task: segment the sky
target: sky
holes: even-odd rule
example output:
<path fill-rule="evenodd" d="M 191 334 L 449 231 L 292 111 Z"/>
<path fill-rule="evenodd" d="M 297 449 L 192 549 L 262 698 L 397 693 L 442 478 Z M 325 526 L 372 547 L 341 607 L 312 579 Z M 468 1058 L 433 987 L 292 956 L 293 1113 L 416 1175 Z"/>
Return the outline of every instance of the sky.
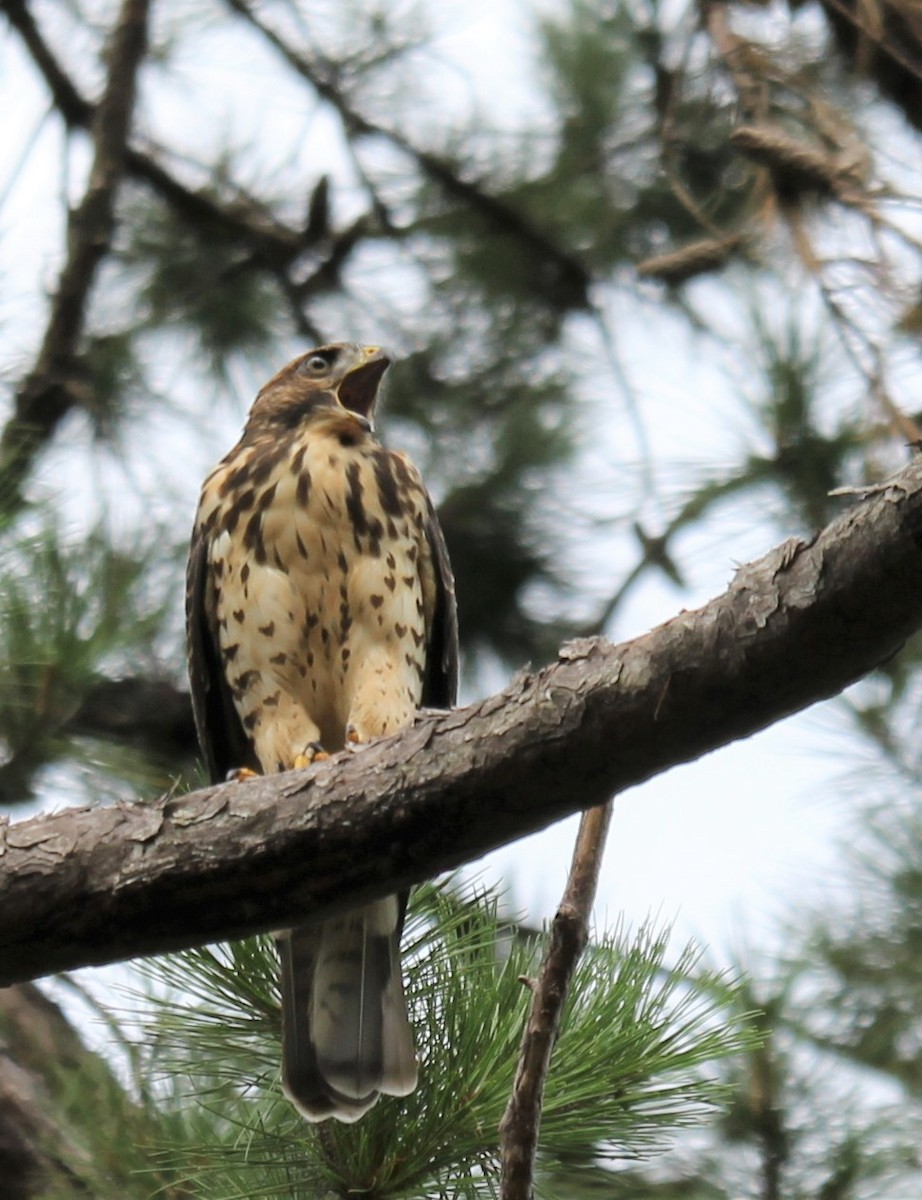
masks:
<path fill-rule="evenodd" d="M 676 946 L 693 937 L 721 958 L 732 950 L 781 940 L 784 921 L 834 894 L 843 877 L 838 840 L 846 836 L 863 784 L 847 763 L 847 723 L 833 702 L 646 783 L 618 798 L 594 915 L 598 927 L 613 926 L 622 916 L 635 927 L 652 914 L 674 925 Z M 634 384 L 659 475 L 660 502 L 675 509 L 695 479 L 720 470 L 747 438 L 732 389 L 735 366 L 688 343 L 686 334 L 663 317 L 650 338 L 652 298 L 647 309 L 611 311 L 623 353 L 622 366 Z M 0 184 L 20 162 L 19 183 L 0 208 L 0 262 L 8 295 L 1 334 L 5 367 L 12 375 L 28 360 L 29 337 L 61 249 L 53 234 L 60 191 L 72 186 L 58 174 L 60 135 L 43 116 L 48 101 L 22 66 L 15 39 L 0 34 L 0 103 L 6 113 L 17 111 L 16 132 L 0 144 Z M 234 41 L 222 42 L 206 27 L 170 68 L 173 89 L 156 107 L 156 122 L 189 121 L 189 141 L 233 129 L 254 144 L 254 171 L 303 170 L 303 162 L 281 163 L 277 147 L 304 126 L 306 155 L 329 143 L 322 112 L 305 117 L 281 87 L 272 100 L 271 121 L 257 121 L 244 93 L 228 102 L 227 76 L 245 65 L 260 88 L 272 84 L 272 64 L 247 61 Z M 508 70 L 528 49 L 520 6 L 508 0 L 451 2 L 441 12 L 435 55 L 443 67 L 429 82 L 446 114 L 485 110 L 512 129 L 532 118 L 539 106 L 526 74 Z M 651 579 L 631 597 L 610 633 L 617 640 L 640 634 L 684 608 L 693 608 L 725 589 L 737 564 L 765 552 L 787 532 L 748 510 L 710 525 L 703 539 L 685 547 L 690 586 L 683 592 Z M 576 824 L 570 821 L 497 852 L 470 869 L 506 888 L 512 907 L 525 909 L 530 921 L 550 917 L 564 885 Z M 150 469 L 162 479 L 169 502 L 192 511 L 200 477 L 233 442 L 256 383 L 244 373 L 230 379 L 234 394 L 214 411 L 212 445 L 189 444 L 187 454 L 176 455 L 183 421 L 169 417 L 169 446 Z M 610 395 L 585 381 L 585 476 L 604 509 L 612 470 L 641 459 L 634 426 Z M 575 568 L 592 578 L 600 596 L 623 565 L 595 562 L 583 549 Z M 100 464 L 101 479 L 82 480 L 86 509 L 107 505 L 116 485 Z M 190 116 L 183 104 L 194 76 L 198 88 L 214 80 L 215 104 Z M 179 370 L 166 361 L 155 380 L 166 395 L 179 395 Z M 47 460 L 43 486 L 54 488 L 67 461 L 63 450 Z M 572 345 L 592 344 L 593 330 L 575 328 Z M 71 164 L 79 181 L 79 149 Z M 138 496 L 147 481 L 138 474 Z"/>

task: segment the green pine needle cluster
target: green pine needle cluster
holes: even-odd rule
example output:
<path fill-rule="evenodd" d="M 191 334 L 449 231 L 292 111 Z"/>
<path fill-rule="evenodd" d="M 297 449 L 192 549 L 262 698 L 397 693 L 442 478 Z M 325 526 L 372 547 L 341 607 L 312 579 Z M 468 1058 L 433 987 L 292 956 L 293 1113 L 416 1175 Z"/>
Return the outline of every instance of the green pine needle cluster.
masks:
<path fill-rule="evenodd" d="M 0 800 L 11 805 L 30 799 L 36 772 L 49 763 L 70 757 L 135 780 L 140 769 L 136 756 L 120 755 L 118 745 L 95 745 L 74 736 L 72 724 L 82 702 L 94 684 L 149 649 L 164 623 L 165 599 L 157 597 L 149 583 L 153 553 L 140 548 L 131 551 L 115 548 L 107 531 L 96 527 L 79 545 L 67 540 L 54 518 L 33 511 L 30 532 L 13 532 L 0 547 L 0 724 L 2 751 L 0 766 Z"/>
<path fill-rule="evenodd" d="M 132 209 L 131 240 L 122 250 L 122 264 L 139 277 L 138 303 L 148 329 L 187 329 L 193 333 L 219 379 L 229 354 L 265 351 L 280 331 L 280 297 L 268 274 L 252 269 L 238 243 L 220 227 L 201 224 L 193 229 L 168 209 L 155 203 L 136 201 Z"/>
<path fill-rule="evenodd" d="M 294 1196 L 479 1197 L 495 1194 L 499 1165 L 498 1127 L 510 1093 L 531 993 L 521 980 L 537 974 L 546 939 L 522 937 L 501 918 L 497 896 L 428 884 L 416 890 L 405 936 L 408 998 L 421 1064 L 419 1089 L 404 1100 L 383 1099 L 356 1125 L 305 1123 L 282 1097 L 279 1084 L 280 1034 L 275 951 L 270 937 L 190 951 L 148 964 L 156 998 L 147 1038 L 154 1066 L 206 1121 L 209 1138 L 185 1151 L 192 1194 L 204 1197 Z M 720 976 L 695 977 L 697 956 L 687 949 L 672 971 L 665 968 L 666 934 L 645 926 L 634 936 L 606 935 L 588 951 L 576 971 L 547 1085 L 540 1153 L 544 1160 L 630 1160 L 656 1152 L 676 1128 L 702 1119 L 718 1098 L 720 1086 L 705 1066 L 751 1042 L 744 1018 L 726 1016 L 735 984 Z M 162 1156 L 180 1171 L 175 1145 Z"/>

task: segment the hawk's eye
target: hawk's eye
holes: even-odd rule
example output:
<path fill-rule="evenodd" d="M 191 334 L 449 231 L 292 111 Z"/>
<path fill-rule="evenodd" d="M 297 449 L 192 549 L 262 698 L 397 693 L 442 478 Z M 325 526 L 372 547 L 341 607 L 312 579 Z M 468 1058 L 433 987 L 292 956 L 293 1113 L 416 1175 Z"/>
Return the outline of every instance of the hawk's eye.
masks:
<path fill-rule="evenodd" d="M 304 367 L 309 372 L 313 374 L 320 375 L 329 370 L 330 362 L 326 356 L 319 354 L 313 354 L 305 362 Z"/>

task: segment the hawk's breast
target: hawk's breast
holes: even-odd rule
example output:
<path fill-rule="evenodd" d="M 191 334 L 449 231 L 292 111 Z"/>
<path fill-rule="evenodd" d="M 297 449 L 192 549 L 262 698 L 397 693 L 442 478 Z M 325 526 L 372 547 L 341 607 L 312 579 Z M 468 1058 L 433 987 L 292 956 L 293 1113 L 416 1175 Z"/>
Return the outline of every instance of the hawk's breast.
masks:
<path fill-rule="evenodd" d="M 417 474 L 402 457 L 382 448 L 347 415 L 334 414 L 283 441 L 267 439 L 238 447 L 212 474 L 205 486 L 199 520 L 207 531 L 222 663 L 241 720 L 250 733 L 293 699 L 319 727 L 326 749 L 341 747 L 347 722 L 367 712 L 372 725 L 367 734 L 395 731 L 410 720 L 420 701 L 426 659 L 427 605 L 423 582 L 431 568 L 425 530 L 427 498 Z"/>

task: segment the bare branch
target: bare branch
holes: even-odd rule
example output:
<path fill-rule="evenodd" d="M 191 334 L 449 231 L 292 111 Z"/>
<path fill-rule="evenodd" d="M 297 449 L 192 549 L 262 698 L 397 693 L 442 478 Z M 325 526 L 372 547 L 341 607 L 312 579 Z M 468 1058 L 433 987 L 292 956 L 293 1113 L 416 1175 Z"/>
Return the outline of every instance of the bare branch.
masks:
<path fill-rule="evenodd" d="M 303 300 L 336 286 L 340 269 L 373 224 L 366 215 L 335 235 L 317 219 L 316 206 L 309 206 L 304 229 L 293 228 L 276 218 L 263 203 L 236 187 L 233 199 L 223 202 L 212 188 L 195 189 L 186 185 L 151 153 L 130 144 L 125 149 L 124 171 L 132 178 L 144 183 L 181 218 L 191 225 L 217 229 L 239 242 L 249 253 L 238 269 L 261 268 L 275 275 L 292 306 L 293 317 L 299 330 L 314 341 L 323 340 L 303 314 Z M 21 38 L 44 79 L 60 115 L 70 129 L 91 129 L 97 107 L 82 95 L 52 51 L 24 0 L 0 0 L 0 9 Z M 308 280 L 296 285 L 289 276 L 290 268 L 305 251 L 328 241 L 318 265 Z"/>
<path fill-rule="evenodd" d="M 423 175 L 439 185 L 443 192 L 481 216 L 496 230 L 517 240 L 542 268 L 542 294 L 564 311 L 572 308 L 588 310 L 591 274 L 576 256 L 561 247 L 523 213 L 488 191 L 478 182 L 464 179 L 455 165 L 446 159 L 420 148 L 403 134 L 371 120 L 357 110 L 336 82 L 332 72 L 323 73 L 259 18 L 248 0 L 227 0 L 229 8 L 240 15 L 274 47 L 294 70 L 310 83 L 320 97 L 335 109 L 348 135 L 355 137 L 377 136 L 385 139 L 413 160 Z"/>
<path fill-rule="evenodd" d="M 125 150 L 125 172 L 148 184 L 153 191 L 190 222 L 220 228 L 263 250 L 267 262 L 288 261 L 301 250 L 302 243 L 298 233 L 271 219 L 255 202 L 224 206 L 209 191 L 189 189 L 147 153 L 129 146 Z M 70 129 L 91 129 L 97 107 L 81 94 L 43 37 L 27 5 L 21 0 L 0 0 L 0 8 L 23 41 L 45 81 L 58 112 Z"/>
<path fill-rule="evenodd" d="M 50 91 L 56 107 L 69 128 L 89 128 L 93 118 L 93 105 L 81 96 L 44 39 L 25 0 L 2 0 L 0 8 L 13 28 L 18 32 Z"/>
<path fill-rule="evenodd" d="M 502 1200 L 532 1200 L 534 1193 L 534 1170 L 545 1082 L 549 1071 L 551 1055 L 557 1039 L 560 1017 L 574 970 L 588 941 L 590 913 L 595 896 L 613 805 L 609 803 L 589 810 L 582 815 L 566 889 L 552 924 L 548 947 L 538 979 L 533 985 L 533 1001 L 524 1033 L 518 1068 L 509 1102 L 500 1125 L 502 1152 Z"/>
<path fill-rule="evenodd" d="M 620 647 L 595 638 L 568 644 L 553 665 L 515 679 L 502 693 L 452 713 L 426 715 L 413 729 L 306 770 L 134 805 L 65 810 L 9 826 L 0 842 L 0 983 L 276 928 L 377 897 L 446 870 L 690 760 L 839 691 L 891 657 L 922 622 L 922 460 L 917 460 L 881 489 L 841 515 L 810 543 L 791 539 L 757 562 L 740 568 L 725 594 Z"/>
<path fill-rule="evenodd" d="M 3 504 L 14 507 L 21 501 L 21 487 L 39 448 L 50 438 L 62 418 L 76 403 L 72 382 L 80 338 L 85 325 L 87 304 L 100 262 L 108 250 L 115 224 L 115 198 L 124 168 L 136 91 L 136 76 L 147 46 L 148 0 L 124 0 L 108 46 L 108 73 L 105 91 L 95 113 L 93 124 L 94 157 L 84 197 L 69 219 L 67 256 L 52 303 L 44 339 L 35 365 L 16 397 L 15 411 L 0 437 L 0 475 L 4 482 Z"/>

